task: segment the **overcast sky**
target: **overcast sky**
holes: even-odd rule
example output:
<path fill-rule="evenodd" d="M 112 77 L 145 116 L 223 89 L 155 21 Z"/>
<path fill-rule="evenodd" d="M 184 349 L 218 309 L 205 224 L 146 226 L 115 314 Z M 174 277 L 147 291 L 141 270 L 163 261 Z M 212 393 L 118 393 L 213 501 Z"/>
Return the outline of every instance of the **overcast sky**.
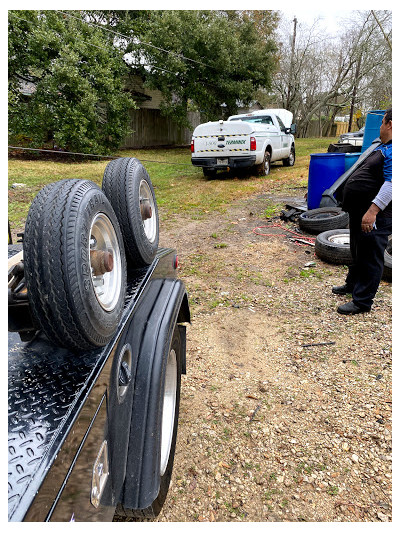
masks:
<path fill-rule="evenodd" d="M 311 26 L 316 19 L 319 18 L 318 27 L 322 29 L 324 28 L 329 33 L 336 33 L 340 28 L 342 19 L 350 18 L 352 14 L 352 10 L 339 10 L 329 9 L 323 10 L 307 9 L 303 9 L 299 3 L 297 8 L 285 10 L 281 9 L 284 15 L 291 20 L 296 16 L 297 20 Z"/>

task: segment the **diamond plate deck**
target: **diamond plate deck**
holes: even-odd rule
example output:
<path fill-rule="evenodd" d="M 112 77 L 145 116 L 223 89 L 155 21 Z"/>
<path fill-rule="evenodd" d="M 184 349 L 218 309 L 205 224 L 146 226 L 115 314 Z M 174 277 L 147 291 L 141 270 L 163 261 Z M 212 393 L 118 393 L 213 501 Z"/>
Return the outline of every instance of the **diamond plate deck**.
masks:
<path fill-rule="evenodd" d="M 94 385 L 94 377 L 109 355 L 115 340 L 131 314 L 140 295 L 148 280 L 154 275 L 163 275 L 158 272 L 157 265 L 161 256 L 169 254 L 168 250 L 160 249 L 154 262 L 150 267 L 135 271 L 135 275 L 128 283 L 124 312 L 117 332 L 113 340 L 106 347 L 77 355 L 49 342 L 42 332 L 30 343 L 21 342 L 18 333 L 9 333 L 8 375 L 9 429 L 8 439 L 9 461 L 9 474 L 8 485 L 9 507 L 8 515 L 10 521 L 18 509 L 18 520 L 22 519 L 28 508 L 33 497 L 37 492 L 66 436 L 76 414 L 82 406 L 84 399 Z"/>

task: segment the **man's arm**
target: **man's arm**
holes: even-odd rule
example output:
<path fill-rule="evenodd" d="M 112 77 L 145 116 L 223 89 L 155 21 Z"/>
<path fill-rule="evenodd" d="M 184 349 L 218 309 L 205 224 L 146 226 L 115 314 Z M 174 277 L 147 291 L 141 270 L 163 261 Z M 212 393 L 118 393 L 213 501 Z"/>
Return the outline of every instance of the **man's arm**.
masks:
<path fill-rule="evenodd" d="M 392 199 L 392 155 L 391 144 L 390 146 L 390 150 L 382 151 L 384 157 L 383 174 L 385 180 L 378 193 L 372 202 L 371 206 L 362 218 L 361 227 L 364 232 L 368 232 L 372 231 L 377 215 L 380 211 L 385 209 Z"/>

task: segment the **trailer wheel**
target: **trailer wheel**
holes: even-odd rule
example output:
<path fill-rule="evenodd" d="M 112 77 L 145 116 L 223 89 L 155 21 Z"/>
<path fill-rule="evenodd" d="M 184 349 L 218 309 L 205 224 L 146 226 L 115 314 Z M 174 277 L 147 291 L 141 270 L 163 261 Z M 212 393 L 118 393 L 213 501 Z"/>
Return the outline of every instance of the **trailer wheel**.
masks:
<path fill-rule="evenodd" d="M 289 157 L 282 160 L 283 166 L 288 166 L 286 167 L 294 166 L 295 160 L 295 150 L 294 146 L 292 146 L 290 152 Z"/>
<path fill-rule="evenodd" d="M 168 492 L 172 474 L 176 443 L 178 426 L 183 350 L 182 343 L 177 324 L 173 331 L 171 342 L 169 345 L 161 396 L 162 405 L 160 459 L 159 463 L 160 481 L 160 488 L 157 496 L 149 507 L 142 509 L 130 509 L 121 504 L 117 506 L 114 518 L 115 521 L 128 521 L 131 519 L 142 520 L 157 517 L 163 506 Z"/>
<path fill-rule="evenodd" d="M 51 341 L 74 351 L 82 351 L 105 345 L 114 336 L 123 310 L 126 288 L 126 263 L 122 237 L 116 216 L 109 202 L 99 187 L 90 181 L 73 179 L 51 184 L 43 188 L 34 199 L 28 213 L 23 242 L 26 284 L 31 308 L 41 328 Z"/>
<path fill-rule="evenodd" d="M 343 211 L 340 207 L 323 207 L 306 211 L 300 214 L 298 221 L 301 229 L 309 233 L 316 234 L 326 231 L 335 229 L 348 228 L 349 218 L 348 213 Z"/>
<path fill-rule="evenodd" d="M 351 264 L 352 258 L 350 248 L 350 233 L 348 229 L 336 229 L 323 232 L 318 235 L 315 242 L 315 252 L 318 257 L 324 261 L 335 264 Z"/>
<path fill-rule="evenodd" d="M 257 175 L 260 176 L 267 176 L 270 172 L 271 155 L 267 149 L 264 154 L 263 162 L 261 164 L 257 165 L 256 166 Z"/>
<path fill-rule="evenodd" d="M 120 224 L 126 251 L 128 264 L 133 267 L 144 267 L 152 262 L 158 249 L 159 235 L 159 229 L 158 210 L 153 186 L 149 176 L 141 162 L 135 158 L 119 158 L 108 163 L 103 176 L 102 188 L 114 209 Z"/>

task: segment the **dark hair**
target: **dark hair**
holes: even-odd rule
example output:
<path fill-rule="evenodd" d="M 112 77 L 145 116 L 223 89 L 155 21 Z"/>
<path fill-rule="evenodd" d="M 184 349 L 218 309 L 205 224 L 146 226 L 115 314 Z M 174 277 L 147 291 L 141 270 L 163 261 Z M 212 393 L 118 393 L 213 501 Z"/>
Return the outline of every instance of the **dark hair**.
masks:
<path fill-rule="evenodd" d="M 385 123 L 389 123 L 387 122 L 392 121 L 392 108 L 388 108 L 390 109 L 387 109 L 384 116 L 385 122 Z"/>

